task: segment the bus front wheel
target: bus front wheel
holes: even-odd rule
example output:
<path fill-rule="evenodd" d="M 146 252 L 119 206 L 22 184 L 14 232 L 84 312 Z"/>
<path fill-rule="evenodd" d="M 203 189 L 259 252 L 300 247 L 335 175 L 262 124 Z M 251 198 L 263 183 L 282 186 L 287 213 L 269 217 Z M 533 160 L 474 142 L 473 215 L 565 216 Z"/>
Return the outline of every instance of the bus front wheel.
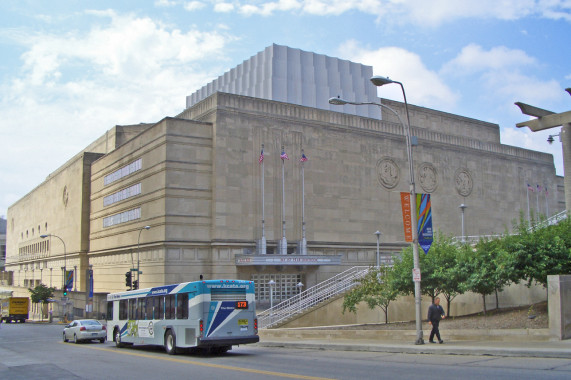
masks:
<path fill-rule="evenodd" d="M 171 330 L 166 331 L 165 340 L 165 351 L 170 355 L 174 355 L 177 353 L 176 342 L 176 338 L 174 334 L 173 334 Z"/>

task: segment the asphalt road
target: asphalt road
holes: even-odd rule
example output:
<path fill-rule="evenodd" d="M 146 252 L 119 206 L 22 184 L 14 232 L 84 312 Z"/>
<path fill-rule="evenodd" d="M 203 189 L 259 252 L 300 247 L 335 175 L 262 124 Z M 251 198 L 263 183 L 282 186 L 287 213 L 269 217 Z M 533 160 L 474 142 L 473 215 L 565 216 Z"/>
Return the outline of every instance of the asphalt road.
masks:
<path fill-rule="evenodd" d="M 224 355 L 212 356 L 197 354 L 168 355 L 160 348 L 140 347 L 116 349 L 113 343 L 63 343 L 61 337 L 62 325 L 28 324 L 1 324 L 0 329 L 0 379 L 14 380 L 21 379 L 59 379 L 161 379 L 264 379 L 277 378 L 312 379 L 463 379 L 571 379 L 571 359 L 502 358 L 498 357 L 442 355 L 424 355 L 313 350 L 297 350 L 278 348 L 265 348 L 249 345 L 236 348 Z"/>

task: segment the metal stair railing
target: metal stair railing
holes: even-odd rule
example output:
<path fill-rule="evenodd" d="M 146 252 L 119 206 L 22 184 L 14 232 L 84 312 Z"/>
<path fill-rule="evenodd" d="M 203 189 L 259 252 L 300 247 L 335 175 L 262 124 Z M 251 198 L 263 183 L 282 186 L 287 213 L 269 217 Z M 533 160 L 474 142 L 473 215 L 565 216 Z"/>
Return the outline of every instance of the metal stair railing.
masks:
<path fill-rule="evenodd" d="M 557 224 L 563 220 L 568 219 L 568 213 L 565 209 L 564 211 L 558 213 L 545 220 L 540 221 L 533 225 L 528 228 L 528 231 L 544 228 L 549 226 Z M 482 239 L 486 239 L 490 240 L 500 238 L 507 235 L 503 234 L 497 234 L 495 235 L 487 235 L 461 236 L 457 236 L 452 238 L 453 241 L 458 244 L 463 243 L 470 244 L 474 244 L 478 243 Z"/>
<path fill-rule="evenodd" d="M 370 266 L 355 266 L 328 279 L 272 307 L 258 314 L 258 324 L 260 328 L 268 328 L 288 319 L 296 314 L 300 314 L 306 310 L 320 303 L 345 292 L 356 285 L 356 281 L 364 276 L 369 270 Z"/>

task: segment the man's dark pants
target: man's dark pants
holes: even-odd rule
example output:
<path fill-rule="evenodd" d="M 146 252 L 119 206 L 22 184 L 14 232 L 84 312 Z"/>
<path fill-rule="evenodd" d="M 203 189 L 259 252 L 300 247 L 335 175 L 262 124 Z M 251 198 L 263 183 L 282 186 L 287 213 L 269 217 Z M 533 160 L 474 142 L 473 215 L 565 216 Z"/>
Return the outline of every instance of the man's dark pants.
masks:
<path fill-rule="evenodd" d="M 439 331 L 439 322 L 441 321 L 431 321 L 432 325 L 432 329 L 431 331 L 429 340 L 432 342 L 435 334 L 439 342 L 441 339 Z"/>

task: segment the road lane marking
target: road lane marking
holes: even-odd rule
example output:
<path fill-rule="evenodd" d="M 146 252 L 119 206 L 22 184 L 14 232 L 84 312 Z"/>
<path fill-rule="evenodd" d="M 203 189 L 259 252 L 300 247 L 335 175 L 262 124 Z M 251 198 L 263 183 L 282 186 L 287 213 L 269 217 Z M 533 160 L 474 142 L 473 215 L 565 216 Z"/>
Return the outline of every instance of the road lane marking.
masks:
<path fill-rule="evenodd" d="M 244 368 L 218 364 L 205 363 L 191 360 L 168 357 L 164 357 L 142 353 L 125 351 L 123 350 L 92 346 L 80 345 L 79 347 L 115 353 L 160 360 L 186 364 L 222 369 L 251 373 L 280 377 L 289 378 L 309 380 L 334 380 L 330 378 L 317 377 L 270 371 Z M 58 342 L 61 344 L 67 344 L 63 342 Z"/>

